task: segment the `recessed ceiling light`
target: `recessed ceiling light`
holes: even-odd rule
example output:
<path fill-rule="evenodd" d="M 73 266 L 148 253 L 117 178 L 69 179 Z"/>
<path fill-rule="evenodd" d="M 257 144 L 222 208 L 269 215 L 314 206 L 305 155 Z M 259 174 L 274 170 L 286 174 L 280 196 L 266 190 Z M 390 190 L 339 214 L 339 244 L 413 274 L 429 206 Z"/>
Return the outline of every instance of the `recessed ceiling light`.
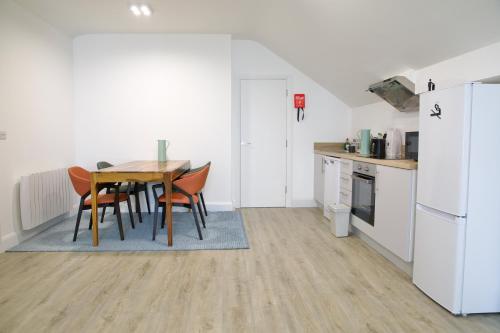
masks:
<path fill-rule="evenodd" d="M 132 13 L 136 16 L 141 16 L 141 11 L 137 5 L 131 5 L 129 8 Z"/>
<path fill-rule="evenodd" d="M 140 8 L 141 11 L 144 16 L 151 16 L 152 13 L 151 8 L 147 5 L 141 5 Z"/>

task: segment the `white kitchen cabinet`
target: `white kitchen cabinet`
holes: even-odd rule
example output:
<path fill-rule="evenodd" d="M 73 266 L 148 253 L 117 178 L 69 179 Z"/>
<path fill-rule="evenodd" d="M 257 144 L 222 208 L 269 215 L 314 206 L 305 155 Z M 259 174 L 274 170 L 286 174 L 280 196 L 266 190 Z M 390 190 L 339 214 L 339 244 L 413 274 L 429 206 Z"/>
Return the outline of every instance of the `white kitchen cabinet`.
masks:
<path fill-rule="evenodd" d="M 340 199 L 340 203 L 350 207 L 352 206 L 352 191 L 348 191 L 341 188 L 340 191 L 339 195 Z"/>
<path fill-rule="evenodd" d="M 407 262 L 413 261 L 413 249 L 416 191 L 416 170 L 409 170 L 378 165 L 377 164 L 375 202 L 375 220 L 374 224 L 375 240 L 380 244 Z"/>
<path fill-rule="evenodd" d="M 351 160 L 345 159 L 341 159 L 340 162 L 340 167 L 341 173 L 351 175 L 353 171 L 353 161 Z"/>
<path fill-rule="evenodd" d="M 351 160 L 341 159 L 340 162 L 340 203 L 351 207 L 352 203 L 352 179 L 353 161 Z"/>
<path fill-rule="evenodd" d="M 323 199 L 324 195 L 324 155 L 314 154 L 314 199 L 319 207 L 323 207 L 324 201 Z"/>

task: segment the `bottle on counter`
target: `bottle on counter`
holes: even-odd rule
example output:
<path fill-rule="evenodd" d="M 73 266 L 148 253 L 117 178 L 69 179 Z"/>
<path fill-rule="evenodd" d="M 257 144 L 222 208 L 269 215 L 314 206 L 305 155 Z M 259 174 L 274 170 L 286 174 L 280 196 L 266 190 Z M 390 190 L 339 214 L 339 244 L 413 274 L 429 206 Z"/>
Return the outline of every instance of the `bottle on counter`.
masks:
<path fill-rule="evenodd" d="M 355 152 L 359 151 L 359 142 L 354 138 L 352 141 L 351 145 L 349 149 L 349 152 L 355 153 Z"/>
<path fill-rule="evenodd" d="M 344 150 L 348 152 L 349 151 L 350 143 L 348 138 L 346 138 L 346 141 L 344 145 Z"/>

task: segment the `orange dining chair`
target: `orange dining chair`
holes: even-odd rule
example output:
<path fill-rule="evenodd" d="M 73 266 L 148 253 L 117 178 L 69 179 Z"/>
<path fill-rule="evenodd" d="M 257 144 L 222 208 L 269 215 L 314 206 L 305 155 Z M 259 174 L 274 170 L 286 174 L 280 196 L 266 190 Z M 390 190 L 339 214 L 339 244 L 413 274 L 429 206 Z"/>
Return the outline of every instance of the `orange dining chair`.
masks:
<path fill-rule="evenodd" d="M 89 171 L 77 166 L 69 167 L 68 171 L 71 181 L 75 190 L 80 197 L 80 201 L 76 224 L 75 227 L 73 241 L 76 241 L 80 222 L 83 210 L 91 210 L 91 198 L 89 198 L 91 191 L 91 179 Z M 119 188 L 121 184 L 101 184 L 99 189 L 99 191 L 105 188 L 113 187 L 115 189 L 114 193 L 98 194 L 97 201 L 99 207 L 115 207 L 121 241 L 124 240 L 124 235 L 120 210 L 120 202 L 126 201 L 128 207 L 132 228 L 135 228 L 131 206 L 130 199 L 128 193 L 120 193 Z M 89 231 L 92 227 L 92 215 L 89 224 Z"/>
<path fill-rule="evenodd" d="M 200 167 L 192 169 L 180 176 L 180 180 L 181 179 L 185 177 L 188 177 L 194 173 L 195 173 L 202 170 L 202 169 L 206 167 L 210 168 L 211 162 L 208 162 L 208 163 Z M 201 202 L 201 204 L 204 210 L 205 216 L 208 216 L 203 194 L 201 189 L 198 193 L 198 196 Z M 202 215 L 202 211 L 199 205 L 200 204 L 197 204 L 204 227 L 205 227 L 205 222 L 203 221 L 204 219 Z M 164 228 L 165 218 L 164 213 L 165 215 L 165 211 L 163 209 L 162 223 L 161 227 Z M 177 191 L 175 187 L 172 189 L 174 193 L 175 192 Z M 203 189 L 205 185 L 205 183 L 204 182 L 202 188 Z M 173 184 L 175 184 L 176 180 Z M 206 178 L 205 181 L 206 183 Z"/>
<path fill-rule="evenodd" d="M 205 216 L 208 216 L 208 212 L 207 211 L 205 202 L 203 193 L 200 189 L 199 196 L 199 198 L 201 202 Z M 191 174 L 189 173 L 200 171 L 204 166 L 196 168 L 188 170 L 190 171 L 185 175 Z M 209 161 L 208 166 L 210 163 Z M 183 176 L 179 177 L 182 178 L 182 177 Z M 163 222 L 164 224 L 164 219 Z"/>
<path fill-rule="evenodd" d="M 181 206 L 191 208 L 198 233 L 199 239 L 203 241 L 203 238 L 198 220 L 197 211 L 196 207 L 198 207 L 199 214 L 204 228 L 206 228 L 205 220 L 201 209 L 199 192 L 204 188 L 210 167 L 210 162 L 204 166 L 193 171 L 186 173 L 180 178 L 173 182 L 173 189 L 171 197 L 172 206 Z M 153 228 L 153 235 L 152 239 L 155 240 L 156 234 L 159 205 L 163 207 L 163 216 L 162 227 L 164 226 L 165 212 L 165 207 L 166 199 L 164 194 L 158 197 L 157 188 L 163 188 L 163 184 L 158 184 L 153 186 L 153 194 L 155 198 L 155 206 Z"/>
<path fill-rule="evenodd" d="M 130 190 L 129 190 L 128 194 L 134 196 L 135 200 L 136 213 L 138 214 L 139 222 L 142 223 L 142 215 L 140 203 L 140 197 L 139 199 L 140 192 L 144 192 L 148 211 L 148 214 L 151 214 L 150 203 L 148 188 L 148 183 L 142 183 L 136 182 L 120 186 L 120 193 L 127 193 L 128 186 L 130 186 Z M 114 165 L 110 163 L 105 161 L 98 161 L 97 164 L 97 169 L 99 170 L 111 167 Z M 104 207 L 102 211 L 101 222 L 102 224 L 104 219 L 106 207 Z M 108 188 L 107 194 L 112 192 L 112 188 Z"/>

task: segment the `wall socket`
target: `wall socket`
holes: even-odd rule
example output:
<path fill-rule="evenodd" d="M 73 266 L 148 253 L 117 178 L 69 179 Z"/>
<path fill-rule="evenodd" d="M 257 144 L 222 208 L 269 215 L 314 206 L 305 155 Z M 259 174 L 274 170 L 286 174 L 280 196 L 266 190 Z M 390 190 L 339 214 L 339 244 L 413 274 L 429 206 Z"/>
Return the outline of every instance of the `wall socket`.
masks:
<path fill-rule="evenodd" d="M 7 132 L 5 131 L 0 131 L 0 140 L 6 140 L 7 138 Z"/>

